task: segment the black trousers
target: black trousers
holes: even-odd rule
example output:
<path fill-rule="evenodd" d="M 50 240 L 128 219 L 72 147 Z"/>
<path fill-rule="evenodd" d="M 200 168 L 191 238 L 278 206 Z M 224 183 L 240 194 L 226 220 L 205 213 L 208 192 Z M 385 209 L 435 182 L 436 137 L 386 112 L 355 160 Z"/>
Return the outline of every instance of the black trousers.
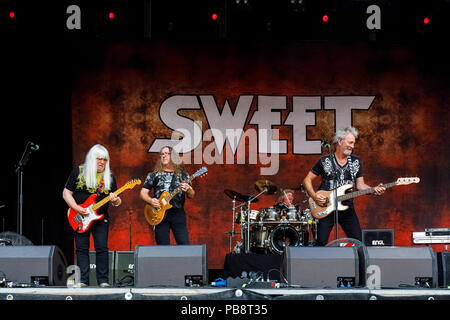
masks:
<path fill-rule="evenodd" d="M 96 276 L 98 284 L 109 282 L 108 275 L 109 271 L 108 242 L 109 220 L 105 219 L 99 219 L 101 220 L 94 221 L 88 231 L 81 233 L 74 232 L 74 235 L 76 247 L 76 258 L 77 264 L 80 268 L 81 276 L 81 282 L 89 285 L 89 281 L 90 263 L 89 258 L 90 236 L 92 234 L 96 256 Z"/>
<path fill-rule="evenodd" d="M 184 208 L 176 208 L 174 207 L 166 211 L 166 215 L 163 221 L 155 227 L 155 239 L 157 245 L 170 245 L 170 230 L 172 230 L 176 243 L 180 245 L 184 244 L 185 245 L 189 244 L 189 236 L 187 228 L 186 217 L 185 213 Z"/>
<path fill-rule="evenodd" d="M 347 238 L 352 238 L 357 240 L 362 241 L 362 233 L 359 221 L 353 206 L 350 206 L 350 208 L 344 211 L 338 211 L 338 223 L 342 228 L 345 233 Z M 335 214 L 334 212 L 324 218 L 319 220 L 317 227 L 317 240 L 316 245 L 321 246 L 325 246 L 328 242 L 331 231 L 335 225 Z M 339 238 L 343 238 L 341 235 Z"/>

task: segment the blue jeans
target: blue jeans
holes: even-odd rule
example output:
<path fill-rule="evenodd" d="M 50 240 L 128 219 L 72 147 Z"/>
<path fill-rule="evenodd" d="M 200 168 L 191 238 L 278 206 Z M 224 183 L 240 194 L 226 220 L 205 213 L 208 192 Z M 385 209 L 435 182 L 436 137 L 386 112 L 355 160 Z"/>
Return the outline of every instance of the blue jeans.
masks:
<path fill-rule="evenodd" d="M 89 258 L 90 236 L 92 234 L 94 242 L 94 246 L 96 253 L 96 276 L 98 284 L 103 283 L 108 283 L 109 264 L 108 249 L 108 242 L 109 220 L 104 218 L 93 222 L 89 230 L 83 233 L 79 233 L 75 232 L 74 235 L 76 247 L 76 258 L 77 264 L 80 268 L 81 276 L 81 282 L 89 285 L 89 280 L 90 262 Z"/>

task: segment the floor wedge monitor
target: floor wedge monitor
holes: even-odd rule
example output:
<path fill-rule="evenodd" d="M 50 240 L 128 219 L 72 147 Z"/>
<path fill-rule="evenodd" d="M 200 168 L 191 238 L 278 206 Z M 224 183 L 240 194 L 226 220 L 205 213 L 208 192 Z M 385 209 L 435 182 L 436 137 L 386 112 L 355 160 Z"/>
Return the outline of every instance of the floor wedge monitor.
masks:
<path fill-rule="evenodd" d="M 201 245 L 164 245 L 142 246 L 136 246 L 134 258 L 135 278 L 135 286 L 139 288 L 154 286 L 173 286 L 177 287 L 207 284 L 206 244 Z"/>
<path fill-rule="evenodd" d="M 383 288 L 433 288 L 437 286 L 438 279 L 436 254 L 431 247 L 369 247 L 364 248 L 366 249 L 365 257 L 366 271 L 366 286 L 374 288 L 380 287 Z"/>
<path fill-rule="evenodd" d="M 359 286 L 359 259 L 356 247 L 287 247 L 283 259 L 281 268 L 283 276 L 289 285 L 294 285 L 307 288 L 327 288 L 350 287 Z"/>
<path fill-rule="evenodd" d="M 66 274 L 67 263 L 64 255 L 60 249 L 56 246 L 39 246 L 32 245 L 28 246 L 0 246 L 0 269 L 5 280 L 12 283 L 16 283 L 16 285 L 27 285 L 36 286 L 40 285 L 53 286 L 65 286 L 67 283 L 67 272 Z"/>

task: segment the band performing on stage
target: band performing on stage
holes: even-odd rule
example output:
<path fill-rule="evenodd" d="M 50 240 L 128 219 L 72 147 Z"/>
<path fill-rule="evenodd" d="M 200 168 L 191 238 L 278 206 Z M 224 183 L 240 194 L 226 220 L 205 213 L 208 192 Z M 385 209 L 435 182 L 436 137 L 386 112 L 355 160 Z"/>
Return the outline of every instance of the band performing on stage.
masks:
<path fill-rule="evenodd" d="M 245 195 L 235 190 L 225 189 L 223 193 L 231 199 L 232 227 L 229 233 L 229 253 L 283 254 L 287 247 L 310 246 L 325 246 L 328 242 L 331 230 L 340 224 L 350 241 L 362 241 L 361 229 L 353 204 L 353 198 L 363 194 L 383 195 L 387 187 L 418 182 L 419 178 L 401 178 L 390 184 L 371 187 L 364 182 L 361 158 L 352 155 L 359 132 L 353 126 L 337 130 L 334 139 L 334 153 L 328 145 L 329 154 L 322 156 L 296 189 L 289 186 L 277 186 L 268 179 L 259 179 L 253 184 L 257 194 Z M 131 189 L 141 181 L 137 179 L 130 181 L 118 190 L 115 178 L 109 166 L 109 153 L 102 145 L 95 145 L 88 153 L 85 163 L 73 169 L 64 189 L 63 196 L 69 206 L 68 219 L 74 231 L 76 243 L 76 260 L 82 271 L 81 278 L 83 285 L 88 285 L 89 260 L 88 256 L 89 244 L 89 234 L 93 235 L 95 249 L 97 253 L 97 277 L 100 286 L 108 286 L 108 215 L 107 206 L 101 207 L 109 202 L 118 207 L 123 202 L 118 195 L 126 189 Z M 170 245 L 170 229 L 177 244 L 185 245 L 190 243 L 184 208 L 185 198 L 194 198 L 195 192 L 191 184 L 195 178 L 205 175 L 209 169 L 203 167 L 191 176 L 183 168 L 180 158 L 173 148 L 166 146 L 160 150 L 160 157 L 156 164 L 153 172 L 149 173 L 140 192 L 140 197 L 144 202 L 144 216 L 154 234 L 157 245 Z M 273 205 L 258 210 L 253 207 L 260 197 L 274 196 Z M 322 180 L 317 192 L 314 188 L 313 182 L 320 175 Z M 234 245 L 235 237 L 239 238 Z"/>

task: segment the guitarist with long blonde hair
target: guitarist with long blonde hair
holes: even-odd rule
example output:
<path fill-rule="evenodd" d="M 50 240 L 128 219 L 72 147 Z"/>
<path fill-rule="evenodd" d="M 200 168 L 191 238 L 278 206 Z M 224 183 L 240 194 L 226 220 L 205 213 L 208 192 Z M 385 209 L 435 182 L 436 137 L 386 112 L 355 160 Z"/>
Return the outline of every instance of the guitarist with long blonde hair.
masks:
<path fill-rule="evenodd" d="M 154 227 L 156 244 L 160 245 L 170 245 L 170 230 L 172 230 L 175 240 L 177 244 L 189 244 L 189 234 L 187 229 L 186 214 L 184 209 L 185 197 L 192 198 L 195 196 L 195 192 L 190 183 L 183 182 L 189 179 L 189 174 L 184 170 L 178 155 L 171 147 L 165 146 L 160 150 L 159 157 L 155 165 L 154 170 L 148 174 L 141 190 L 140 195 L 141 199 L 154 208 L 159 210 L 164 205 L 159 199 L 164 192 L 171 192 L 180 187 L 180 191 L 170 200 L 171 209 L 166 210 L 164 220 Z M 150 193 L 153 189 L 153 195 Z"/>
<path fill-rule="evenodd" d="M 117 189 L 116 179 L 110 169 L 110 158 L 108 150 L 100 144 L 95 144 L 88 152 L 85 159 L 85 162 L 81 165 L 74 167 L 67 181 L 63 190 L 63 198 L 71 209 L 83 217 L 89 216 L 89 211 L 81 205 L 92 195 L 97 194 L 97 202 L 108 197 L 113 206 L 119 206 L 122 202 L 121 198 L 114 193 Z M 96 255 L 96 271 L 97 281 L 100 287 L 109 287 L 109 280 L 108 233 L 109 227 L 108 204 L 99 209 L 99 214 L 104 215 L 104 218 L 93 222 L 88 231 L 82 233 L 74 232 L 77 264 L 80 268 L 81 274 L 81 287 L 89 286 L 89 273 L 90 263 L 89 258 L 90 236 L 92 233 Z"/>

